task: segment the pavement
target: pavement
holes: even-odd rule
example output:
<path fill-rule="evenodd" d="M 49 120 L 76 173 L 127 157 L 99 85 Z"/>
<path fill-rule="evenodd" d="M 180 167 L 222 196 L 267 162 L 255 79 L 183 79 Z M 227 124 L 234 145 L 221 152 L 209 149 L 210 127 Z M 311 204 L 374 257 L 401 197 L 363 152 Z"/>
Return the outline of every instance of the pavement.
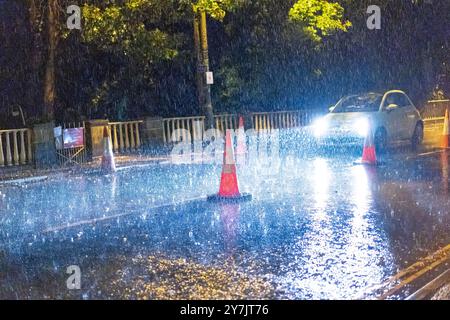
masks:
<path fill-rule="evenodd" d="M 165 159 L 128 156 L 118 160 L 120 171 L 114 175 L 99 175 L 92 170 L 72 171 L 44 171 L 40 174 L 29 174 L 34 177 L 47 176 L 44 180 L 0 184 L 0 271 L 0 298 L 7 299 L 346 299 L 405 299 L 428 285 L 450 268 L 450 242 L 449 153 L 438 149 L 441 127 L 435 125 L 426 129 L 424 147 L 414 153 L 406 147 L 389 151 L 383 158 L 385 166 L 369 168 L 352 164 L 361 154 L 337 151 L 332 154 L 323 151 L 299 152 L 295 149 L 285 154 L 281 161 L 254 161 L 238 167 L 241 191 L 253 193 L 253 201 L 237 205 L 219 205 L 206 202 L 206 196 L 217 191 L 221 167 L 217 165 L 173 164 Z M 67 287 L 69 266 L 78 266 L 82 274 L 82 288 L 73 290 Z M 448 283 L 440 283 L 427 295 L 427 299 L 449 299 Z"/>
<path fill-rule="evenodd" d="M 67 166 L 63 167 L 43 168 L 38 169 L 31 165 L 4 167 L 0 169 L 0 184 L 3 183 L 13 182 L 15 180 L 26 180 L 29 178 L 40 177 L 38 176 L 45 177 L 51 175 L 70 174 L 74 173 L 87 172 L 98 169 L 100 166 L 100 158 L 91 162 L 78 165 Z M 138 154 L 128 154 L 126 155 L 116 155 L 115 160 L 117 167 L 139 166 L 145 164 L 157 163 L 168 160 L 168 156 L 158 156 Z"/>

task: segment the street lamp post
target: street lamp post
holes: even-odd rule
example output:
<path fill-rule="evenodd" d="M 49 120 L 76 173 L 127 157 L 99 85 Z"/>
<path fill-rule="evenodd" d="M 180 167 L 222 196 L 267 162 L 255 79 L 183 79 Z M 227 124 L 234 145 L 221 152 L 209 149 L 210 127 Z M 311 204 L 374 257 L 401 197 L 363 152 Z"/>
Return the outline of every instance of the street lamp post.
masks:
<path fill-rule="evenodd" d="M 208 129 L 214 127 L 214 120 L 212 103 L 211 94 L 211 84 L 206 81 L 206 74 L 210 71 L 209 66 L 208 40 L 207 33 L 207 26 L 206 13 L 203 9 L 201 12 L 201 44 L 203 60 L 203 64 L 205 68 L 205 71 L 203 75 L 203 80 L 205 84 L 205 103 L 204 108 L 206 112 L 206 122 L 205 124 Z"/>
<path fill-rule="evenodd" d="M 214 128 L 214 115 L 211 96 L 211 83 L 207 80 L 207 76 L 210 72 L 208 46 L 206 11 L 194 7 L 194 43 L 196 52 L 197 64 L 196 77 L 198 101 L 200 106 L 206 117 L 205 124 L 206 129 Z"/>

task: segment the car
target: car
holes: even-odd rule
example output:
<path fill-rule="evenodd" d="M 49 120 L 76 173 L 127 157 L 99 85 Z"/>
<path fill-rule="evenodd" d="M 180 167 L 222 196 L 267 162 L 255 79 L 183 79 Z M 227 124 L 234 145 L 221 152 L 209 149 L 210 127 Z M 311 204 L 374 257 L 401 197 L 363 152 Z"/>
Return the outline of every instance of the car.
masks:
<path fill-rule="evenodd" d="M 384 151 L 389 145 L 393 145 L 405 143 L 410 143 L 414 150 L 423 142 L 424 123 L 419 112 L 411 100 L 406 93 L 400 90 L 391 90 L 384 93 L 379 93 L 371 92 L 362 94 L 345 96 L 335 105 L 330 108 L 329 113 L 322 117 L 315 120 L 312 125 L 312 133 L 317 143 L 321 145 L 329 145 L 362 144 L 368 134 L 372 134 L 377 151 Z"/>

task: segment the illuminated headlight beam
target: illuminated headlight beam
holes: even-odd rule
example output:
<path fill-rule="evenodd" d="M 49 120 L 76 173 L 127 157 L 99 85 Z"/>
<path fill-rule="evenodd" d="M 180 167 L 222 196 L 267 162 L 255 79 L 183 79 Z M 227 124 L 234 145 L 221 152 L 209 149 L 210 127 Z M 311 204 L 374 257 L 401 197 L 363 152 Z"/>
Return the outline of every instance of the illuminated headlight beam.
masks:
<path fill-rule="evenodd" d="M 325 119 L 321 118 L 316 120 L 315 120 L 313 124 L 313 132 L 315 137 L 320 137 L 324 136 L 327 131 L 328 127 L 328 123 Z"/>
<path fill-rule="evenodd" d="M 360 136 L 362 137 L 366 137 L 368 132 L 369 126 L 369 122 L 367 119 L 363 118 L 361 119 L 359 119 L 354 123 L 353 128 L 356 133 Z"/>

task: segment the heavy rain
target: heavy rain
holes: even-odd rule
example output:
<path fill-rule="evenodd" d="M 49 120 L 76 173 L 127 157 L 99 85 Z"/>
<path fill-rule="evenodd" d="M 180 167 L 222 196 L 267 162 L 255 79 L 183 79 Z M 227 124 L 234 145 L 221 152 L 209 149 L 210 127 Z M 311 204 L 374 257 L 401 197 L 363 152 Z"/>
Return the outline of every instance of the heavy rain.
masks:
<path fill-rule="evenodd" d="M 449 173 L 450 143 L 450 2 L 429 0 L 395 1 L 266 0 L 108 0 L 0 1 L 0 300 L 58 299 L 92 300 L 376 300 L 450 300 L 450 186 Z M 181 312 L 213 314 L 213 309 L 192 308 Z"/>

